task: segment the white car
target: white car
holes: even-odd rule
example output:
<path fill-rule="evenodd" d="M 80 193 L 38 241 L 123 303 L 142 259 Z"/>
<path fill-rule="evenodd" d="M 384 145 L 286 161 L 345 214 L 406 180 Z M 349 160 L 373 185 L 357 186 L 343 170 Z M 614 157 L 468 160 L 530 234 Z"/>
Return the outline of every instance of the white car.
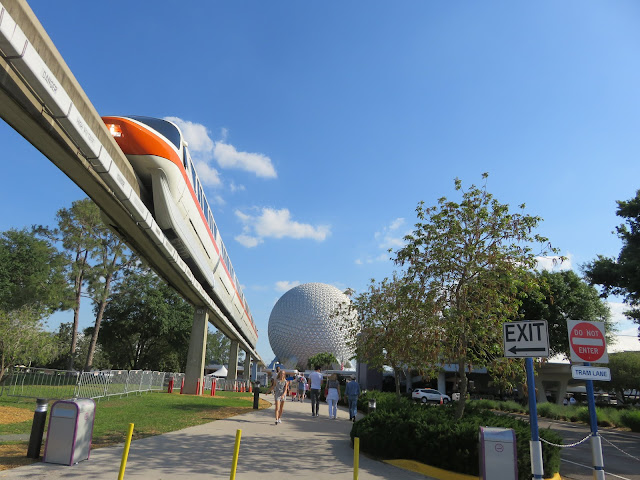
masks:
<path fill-rule="evenodd" d="M 412 395 L 412 399 L 424 403 L 430 402 L 434 402 L 446 404 L 450 402 L 451 398 L 447 395 L 440 392 L 434 389 L 424 388 L 413 390 Z"/>

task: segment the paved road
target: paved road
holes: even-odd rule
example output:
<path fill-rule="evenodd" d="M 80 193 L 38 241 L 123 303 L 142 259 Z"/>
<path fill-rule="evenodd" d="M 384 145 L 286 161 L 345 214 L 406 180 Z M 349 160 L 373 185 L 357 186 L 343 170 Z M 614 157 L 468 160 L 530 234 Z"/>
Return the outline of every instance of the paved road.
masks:
<path fill-rule="evenodd" d="M 243 430 L 236 479 L 281 480 L 285 478 L 323 480 L 353 480 L 353 450 L 350 446 L 349 433 L 352 425 L 348 420 L 348 411 L 339 408 L 338 420 L 329 420 L 327 413 L 327 404 L 321 404 L 321 417 L 311 417 L 310 403 L 286 402 L 282 425 L 274 425 L 274 407 L 210 423 L 136 441 L 132 443 L 124 479 L 147 480 L 204 480 L 229 478 L 231 469 L 236 431 Z M 31 479 L 112 480 L 117 479 L 123 450 L 121 446 L 97 449 L 91 452 L 90 459 L 73 466 L 65 466 L 41 463 L 0 472 L 0 479 Z M 360 479 L 429 480 L 425 476 L 369 459 L 360 455 Z"/>
<path fill-rule="evenodd" d="M 598 429 L 603 438 L 602 445 L 605 473 L 605 479 L 610 480 L 640 480 L 640 434 L 620 432 L 609 429 Z M 578 446 L 563 449 L 560 473 L 563 479 L 570 480 L 592 480 L 593 476 L 591 446 L 590 439 Z M 579 425 L 568 423 L 539 420 L 540 429 L 549 428 L 556 431 L 562 435 L 565 444 L 577 443 L 591 433 L 587 425 Z"/>

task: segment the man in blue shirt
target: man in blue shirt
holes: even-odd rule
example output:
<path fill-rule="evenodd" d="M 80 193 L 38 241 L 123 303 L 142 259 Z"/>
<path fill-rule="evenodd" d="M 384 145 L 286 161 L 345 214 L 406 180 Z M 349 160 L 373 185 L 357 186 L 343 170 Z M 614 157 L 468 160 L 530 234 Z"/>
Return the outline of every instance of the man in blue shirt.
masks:
<path fill-rule="evenodd" d="M 310 393 L 309 395 L 311 403 L 312 411 L 312 416 L 317 417 L 319 413 L 319 404 L 320 394 L 322 386 L 323 377 L 320 366 L 316 366 L 314 371 L 309 375 Z"/>
<path fill-rule="evenodd" d="M 348 402 L 349 407 L 350 421 L 355 422 L 356 417 L 357 413 L 357 403 L 360 392 L 360 387 L 354 376 L 351 376 L 351 380 L 346 386 L 345 392 L 345 396 Z"/>

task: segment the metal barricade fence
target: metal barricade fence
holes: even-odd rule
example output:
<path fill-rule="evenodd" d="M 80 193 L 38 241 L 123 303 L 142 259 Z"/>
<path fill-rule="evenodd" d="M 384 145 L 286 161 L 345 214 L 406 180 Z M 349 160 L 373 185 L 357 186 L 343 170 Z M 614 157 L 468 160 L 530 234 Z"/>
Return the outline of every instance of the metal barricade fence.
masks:
<path fill-rule="evenodd" d="M 63 399 L 74 398 L 100 398 L 119 395 L 120 396 L 136 393 L 164 390 L 165 379 L 169 377 L 165 372 L 149 371 L 105 370 L 99 371 L 83 372 L 23 367 L 12 369 L 3 383 L 0 395 L 31 398 Z M 179 378 L 179 383 L 184 374 L 169 374 Z"/>
<path fill-rule="evenodd" d="M 19 367 L 13 369 L 8 375 L 2 386 L 2 390 L 0 394 L 10 396 L 33 398 L 70 398 L 74 396 L 76 387 L 78 383 L 80 372 L 50 369 Z"/>

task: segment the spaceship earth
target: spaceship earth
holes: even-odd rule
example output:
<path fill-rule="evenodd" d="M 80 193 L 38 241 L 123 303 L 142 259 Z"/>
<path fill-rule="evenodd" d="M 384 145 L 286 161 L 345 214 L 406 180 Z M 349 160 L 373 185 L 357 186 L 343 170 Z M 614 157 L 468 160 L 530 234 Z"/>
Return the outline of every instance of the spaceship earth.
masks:
<path fill-rule="evenodd" d="M 268 325 L 268 336 L 271 347 L 280 362 L 289 370 L 298 367 L 307 368 L 307 359 L 317 354 L 326 352 L 334 354 L 338 361 L 348 368 L 354 355 L 353 350 L 348 347 L 343 329 L 348 323 L 344 318 L 332 315 L 342 302 L 349 302 L 349 298 L 337 288 L 331 285 L 320 283 L 307 283 L 295 287 L 286 292 L 277 302 L 272 310 Z"/>

